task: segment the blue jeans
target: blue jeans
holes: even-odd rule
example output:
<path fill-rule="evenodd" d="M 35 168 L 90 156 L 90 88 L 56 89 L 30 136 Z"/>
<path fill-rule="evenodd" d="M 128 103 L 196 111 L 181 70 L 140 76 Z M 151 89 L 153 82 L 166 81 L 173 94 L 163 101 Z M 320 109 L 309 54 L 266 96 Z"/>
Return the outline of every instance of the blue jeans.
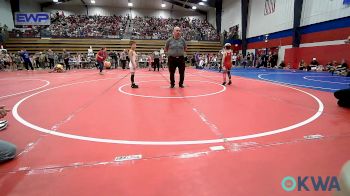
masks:
<path fill-rule="evenodd" d="M 0 163 L 12 159 L 16 156 L 16 146 L 8 142 L 1 140 L 0 141 Z"/>
<path fill-rule="evenodd" d="M 102 72 L 104 65 L 104 63 L 103 62 L 97 61 L 97 64 L 98 62 L 100 72 Z"/>

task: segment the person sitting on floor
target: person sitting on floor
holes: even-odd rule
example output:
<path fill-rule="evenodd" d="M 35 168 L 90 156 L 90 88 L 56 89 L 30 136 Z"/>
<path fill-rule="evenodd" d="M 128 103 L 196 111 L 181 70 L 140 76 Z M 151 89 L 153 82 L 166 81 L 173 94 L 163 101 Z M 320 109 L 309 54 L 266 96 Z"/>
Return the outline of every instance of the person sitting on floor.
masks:
<path fill-rule="evenodd" d="M 66 72 L 65 71 L 62 64 L 56 64 L 53 70 L 49 71 L 49 73 L 55 72 L 60 73 Z"/>
<path fill-rule="evenodd" d="M 330 72 L 333 76 L 335 69 L 335 68 L 334 64 L 330 61 L 325 65 L 325 67 L 326 71 Z M 334 62 L 336 62 L 335 60 Z"/>
<path fill-rule="evenodd" d="M 3 163 L 12 159 L 15 158 L 16 154 L 16 147 L 14 144 L 7 142 L 3 140 L 0 140 L 0 163 Z M 0 118 L 6 117 L 8 109 L 7 111 L 5 108 L 5 106 L 0 106 Z M 7 125 L 7 121 L 6 120 L 2 120 L 0 124 L 0 127 L 2 127 L 2 129 L 0 129 L 0 131 L 5 129 Z"/>
<path fill-rule="evenodd" d="M 291 69 L 291 63 L 288 63 L 286 67 L 283 69 Z"/>
<path fill-rule="evenodd" d="M 307 66 L 307 71 L 313 70 L 317 70 L 316 69 L 319 64 L 316 58 L 313 58 L 312 61 L 311 61 L 309 66 Z"/>
<path fill-rule="evenodd" d="M 303 59 L 302 59 L 299 64 L 299 65 L 298 69 L 301 70 L 307 69 L 306 68 L 307 66 L 306 65 Z"/>
<path fill-rule="evenodd" d="M 349 69 L 347 64 L 345 60 L 346 59 L 342 59 L 341 64 L 336 67 L 335 69 L 335 73 L 341 75 L 345 76 L 349 76 Z"/>
<path fill-rule="evenodd" d="M 287 66 L 286 65 L 284 61 L 283 59 L 281 62 L 277 67 L 279 69 L 283 69 Z"/>
<path fill-rule="evenodd" d="M 318 65 L 316 68 L 317 73 L 318 72 L 321 72 L 325 70 L 325 67 L 322 65 Z"/>

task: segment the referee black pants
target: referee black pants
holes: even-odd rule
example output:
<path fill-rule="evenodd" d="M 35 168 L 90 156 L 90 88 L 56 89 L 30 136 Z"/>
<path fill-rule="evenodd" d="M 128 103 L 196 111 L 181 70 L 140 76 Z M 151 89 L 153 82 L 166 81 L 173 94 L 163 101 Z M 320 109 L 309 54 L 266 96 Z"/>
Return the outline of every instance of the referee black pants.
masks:
<path fill-rule="evenodd" d="M 179 86 L 183 85 L 184 81 L 185 73 L 185 58 L 183 56 L 177 57 L 171 57 L 171 55 L 168 59 L 168 66 L 170 74 L 170 81 L 172 86 L 176 85 L 175 84 L 175 72 L 177 67 L 178 67 L 180 76 Z"/>

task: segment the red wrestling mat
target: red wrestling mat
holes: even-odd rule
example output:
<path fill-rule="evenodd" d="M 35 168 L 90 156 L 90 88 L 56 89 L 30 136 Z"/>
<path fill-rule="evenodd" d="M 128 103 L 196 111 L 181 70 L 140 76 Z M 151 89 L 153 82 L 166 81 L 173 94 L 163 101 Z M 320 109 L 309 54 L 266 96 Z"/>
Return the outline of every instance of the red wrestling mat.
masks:
<path fill-rule="evenodd" d="M 1 72 L 0 104 L 14 109 L 6 118 L 9 122 L 8 128 L 0 133 L 0 137 L 17 145 L 19 154 L 16 159 L 0 166 L 0 189 L 3 195 L 208 195 L 329 195 L 330 192 L 308 191 L 300 191 L 286 192 L 281 185 L 282 178 L 289 176 L 337 176 L 343 163 L 349 158 L 350 135 L 349 110 L 338 107 L 331 93 L 279 85 L 273 83 L 233 76 L 231 86 L 222 86 L 222 75 L 218 73 L 210 73 L 187 68 L 184 88 L 169 89 L 169 76 L 167 71 L 156 72 L 138 69 L 135 79 L 140 89 L 131 89 L 129 71 L 115 70 L 108 70 L 105 75 L 99 75 L 96 70 L 76 70 L 65 73 L 27 72 Z"/>

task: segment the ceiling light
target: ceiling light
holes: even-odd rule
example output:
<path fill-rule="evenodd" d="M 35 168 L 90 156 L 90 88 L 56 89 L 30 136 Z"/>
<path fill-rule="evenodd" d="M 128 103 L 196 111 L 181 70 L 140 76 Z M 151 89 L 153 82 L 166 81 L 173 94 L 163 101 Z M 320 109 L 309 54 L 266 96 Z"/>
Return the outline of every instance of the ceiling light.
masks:
<path fill-rule="evenodd" d="M 133 3 L 129 2 L 128 1 L 128 6 L 131 7 L 133 6 Z"/>
<path fill-rule="evenodd" d="M 59 1 L 57 0 L 53 0 L 53 2 L 57 3 Z"/>
<path fill-rule="evenodd" d="M 198 8 L 196 6 L 192 6 L 193 11 L 194 10 Z"/>
<path fill-rule="evenodd" d="M 91 0 L 91 3 L 94 4 L 96 3 L 95 0 Z"/>
<path fill-rule="evenodd" d="M 207 0 L 202 0 L 203 2 L 207 2 Z"/>
<path fill-rule="evenodd" d="M 205 4 L 203 2 L 199 2 L 198 4 L 204 6 Z"/>
<path fill-rule="evenodd" d="M 167 4 L 163 3 L 161 5 L 162 8 L 166 7 L 166 5 Z"/>

